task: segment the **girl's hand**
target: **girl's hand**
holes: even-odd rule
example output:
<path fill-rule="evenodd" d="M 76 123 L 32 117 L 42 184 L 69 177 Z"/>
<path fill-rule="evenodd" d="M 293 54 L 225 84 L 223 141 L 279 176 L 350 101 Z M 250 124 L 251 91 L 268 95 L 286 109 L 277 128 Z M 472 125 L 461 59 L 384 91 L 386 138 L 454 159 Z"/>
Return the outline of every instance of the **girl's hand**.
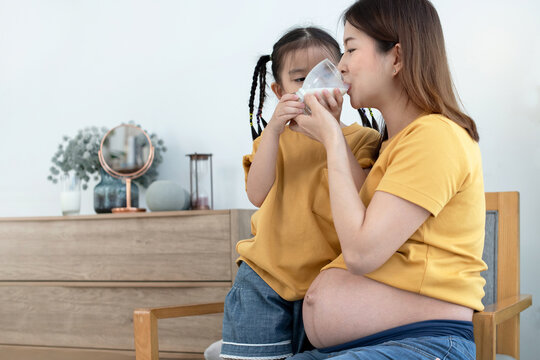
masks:
<path fill-rule="evenodd" d="M 343 96 L 339 89 L 335 89 L 331 92 L 325 89 L 322 94 L 316 93 L 315 95 L 320 104 L 321 104 L 333 115 L 335 119 L 339 122 L 342 109 L 343 100 Z"/>
<path fill-rule="evenodd" d="M 281 97 L 275 109 L 271 119 L 266 127 L 266 131 L 270 130 L 274 132 L 278 135 L 282 133 L 286 124 L 300 114 L 303 114 L 305 106 L 304 103 L 299 102 L 299 97 L 295 94 L 286 94 Z"/>
<path fill-rule="evenodd" d="M 323 106 L 315 96 L 311 94 L 307 94 L 304 98 L 304 101 L 311 111 L 311 115 L 300 115 L 296 116 L 295 121 L 290 123 L 290 129 L 299 132 L 303 133 L 313 139 L 322 143 L 326 146 L 328 142 L 340 135 L 342 136 L 341 128 L 339 123 L 331 112 L 324 106 Z M 331 107 L 333 104 L 326 104 Z"/>

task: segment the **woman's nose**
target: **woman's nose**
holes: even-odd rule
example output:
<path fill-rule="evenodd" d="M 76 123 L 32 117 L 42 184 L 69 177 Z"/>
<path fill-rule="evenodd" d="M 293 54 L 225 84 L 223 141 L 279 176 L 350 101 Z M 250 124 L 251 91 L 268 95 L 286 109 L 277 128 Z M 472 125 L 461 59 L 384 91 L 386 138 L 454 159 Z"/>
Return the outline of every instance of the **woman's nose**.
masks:
<path fill-rule="evenodd" d="M 345 65 L 344 58 L 342 57 L 339 62 L 337 67 L 338 69 L 342 74 L 345 73 Z"/>

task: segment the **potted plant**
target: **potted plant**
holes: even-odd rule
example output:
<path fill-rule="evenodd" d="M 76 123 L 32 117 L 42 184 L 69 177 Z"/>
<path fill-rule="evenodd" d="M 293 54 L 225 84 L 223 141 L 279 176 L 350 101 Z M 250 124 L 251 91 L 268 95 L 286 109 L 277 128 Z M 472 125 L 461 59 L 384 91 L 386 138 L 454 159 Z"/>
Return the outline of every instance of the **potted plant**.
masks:
<path fill-rule="evenodd" d="M 108 130 L 104 127 L 100 128 L 93 126 L 79 130 L 73 138 L 63 136 L 62 141 L 51 160 L 53 164 L 50 168 L 50 173 L 46 179 L 56 184 L 63 174 L 74 173 L 81 181 L 82 190 L 88 189 L 88 183 L 92 178 L 97 181 L 101 176 L 101 181 L 94 189 L 94 208 L 98 213 L 109 212 L 114 207 L 125 206 L 125 187 L 121 180 L 112 177 L 102 169 L 98 156 L 101 140 Z M 154 150 L 154 159 L 152 165 L 145 174 L 133 181 L 144 187 L 149 186 L 158 176 L 157 167 L 163 162 L 163 154 L 167 149 L 162 140 L 152 133 L 150 137 Z M 132 200 L 133 206 L 138 206 L 138 187 L 133 183 L 132 190 Z"/>

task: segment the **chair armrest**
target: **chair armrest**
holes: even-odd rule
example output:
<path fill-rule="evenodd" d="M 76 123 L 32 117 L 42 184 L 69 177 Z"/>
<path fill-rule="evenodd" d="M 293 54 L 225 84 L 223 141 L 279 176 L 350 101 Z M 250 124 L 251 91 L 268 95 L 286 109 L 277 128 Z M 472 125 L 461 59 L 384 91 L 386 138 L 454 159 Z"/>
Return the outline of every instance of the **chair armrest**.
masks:
<path fill-rule="evenodd" d="M 473 314 L 474 321 L 481 321 L 489 319 L 496 325 L 497 325 L 513 317 L 532 305 L 532 295 L 521 294 L 516 296 L 510 297 L 485 307 L 484 311 Z"/>
<path fill-rule="evenodd" d="M 190 305 L 151 308 L 139 308 L 134 311 L 134 338 L 136 354 L 136 360 L 158 360 L 159 349 L 158 348 L 158 335 L 157 320 L 160 319 L 172 318 L 219 313 L 223 312 L 224 308 L 224 302 L 216 303 Z"/>
<path fill-rule="evenodd" d="M 224 311 L 224 302 L 219 302 L 217 303 L 200 304 L 192 305 L 173 306 L 150 308 L 139 308 L 134 311 L 134 315 L 138 315 L 151 314 L 157 318 L 155 319 L 161 319 L 182 317 L 208 314 L 221 313 Z"/>

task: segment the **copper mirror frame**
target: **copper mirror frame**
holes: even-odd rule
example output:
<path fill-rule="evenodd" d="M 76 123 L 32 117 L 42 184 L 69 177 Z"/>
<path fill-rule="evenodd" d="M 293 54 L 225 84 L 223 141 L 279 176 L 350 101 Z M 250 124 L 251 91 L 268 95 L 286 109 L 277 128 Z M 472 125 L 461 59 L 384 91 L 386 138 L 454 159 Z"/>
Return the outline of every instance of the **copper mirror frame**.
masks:
<path fill-rule="evenodd" d="M 147 209 L 132 207 L 131 204 L 131 180 L 142 176 L 150 167 L 154 158 L 154 148 L 150 138 L 144 130 L 137 126 L 130 124 L 122 124 L 110 129 L 104 136 L 100 144 L 100 148 L 98 154 L 100 163 L 104 170 L 112 176 L 116 178 L 125 180 L 126 186 L 126 207 L 112 208 L 112 213 L 138 212 L 143 212 Z M 103 147 L 106 140 L 110 134 L 121 127 L 130 127 L 135 129 L 144 135 L 149 145 L 149 152 L 147 160 L 139 170 L 129 173 L 124 173 L 114 170 L 105 160 L 103 153 Z"/>

